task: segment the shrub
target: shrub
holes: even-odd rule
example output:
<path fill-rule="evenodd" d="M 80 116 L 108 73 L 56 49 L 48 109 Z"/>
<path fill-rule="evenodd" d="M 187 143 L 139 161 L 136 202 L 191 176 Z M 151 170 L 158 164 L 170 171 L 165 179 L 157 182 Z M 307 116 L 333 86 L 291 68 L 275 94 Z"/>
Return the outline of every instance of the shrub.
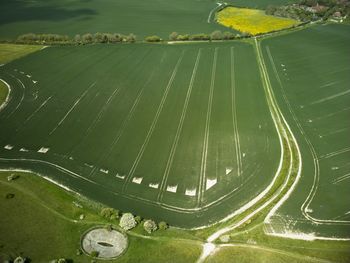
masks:
<path fill-rule="evenodd" d="M 119 225 L 125 230 L 129 230 L 133 228 L 137 225 L 137 223 L 134 217 L 131 213 L 125 213 L 121 218 L 120 223 Z"/>
<path fill-rule="evenodd" d="M 119 210 L 118 210 L 111 208 L 103 208 L 100 213 L 100 215 L 108 219 L 113 220 L 119 218 Z"/>
<path fill-rule="evenodd" d="M 61 258 L 57 260 L 57 263 L 67 263 L 67 260 L 63 258 Z"/>
<path fill-rule="evenodd" d="M 149 36 L 145 38 L 145 41 L 148 42 L 160 42 L 161 40 L 162 39 L 158 36 L 154 35 L 153 36 Z"/>
<path fill-rule="evenodd" d="M 193 40 L 210 40 L 210 36 L 206 34 L 202 33 L 198 34 L 195 34 L 190 36 L 190 39 Z"/>
<path fill-rule="evenodd" d="M 7 177 L 7 179 L 8 181 L 12 181 L 18 179 L 20 176 L 17 174 L 11 174 L 11 175 Z"/>
<path fill-rule="evenodd" d="M 5 197 L 7 199 L 11 199 L 15 197 L 15 194 L 11 193 L 7 193 Z"/>
<path fill-rule="evenodd" d="M 177 32 L 172 32 L 169 36 L 169 40 L 174 41 L 176 41 L 178 37 L 179 36 Z"/>
<path fill-rule="evenodd" d="M 149 234 L 157 230 L 158 228 L 156 223 L 152 220 L 146 220 L 143 225 L 144 228 L 146 232 L 150 233 Z"/>
<path fill-rule="evenodd" d="M 189 35 L 187 34 L 183 35 L 178 35 L 177 40 L 180 41 L 188 41 L 189 39 Z"/>
<path fill-rule="evenodd" d="M 165 230 L 169 227 L 167 223 L 163 221 L 159 222 L 158 226 L 160 230 Z"/>
<path fill-rule="evenodd" d="M 137 216 L 136 215 L 135 220 L 137 223 L 138 224 L 140 224 L 142 220 L 142 217 L 141 216 Z"/>
<path fill-rule="evenodd" d="M 229 32 L 227 32 L 227 31 L 223 33 L 223 39 L 228 40 L 234 39 L 235 37 L 233 33 Z"/>

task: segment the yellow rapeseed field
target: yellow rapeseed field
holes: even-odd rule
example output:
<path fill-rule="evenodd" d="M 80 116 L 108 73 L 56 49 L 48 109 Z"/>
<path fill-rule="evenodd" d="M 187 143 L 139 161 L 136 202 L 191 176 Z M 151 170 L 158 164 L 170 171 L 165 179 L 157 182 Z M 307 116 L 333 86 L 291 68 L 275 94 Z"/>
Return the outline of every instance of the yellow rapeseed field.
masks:
<path fill-rule="evenodd" d="M 295 25 L 299 25 L 298 21 L 291 19 L 283 18 L 267 15 L 261 10 L 242 8 L 230 7 L 225 8 L 217 14 L 217 22 L 225 26 L 230 27 L 236 30 L 253 35 L 289 28 Z"/>

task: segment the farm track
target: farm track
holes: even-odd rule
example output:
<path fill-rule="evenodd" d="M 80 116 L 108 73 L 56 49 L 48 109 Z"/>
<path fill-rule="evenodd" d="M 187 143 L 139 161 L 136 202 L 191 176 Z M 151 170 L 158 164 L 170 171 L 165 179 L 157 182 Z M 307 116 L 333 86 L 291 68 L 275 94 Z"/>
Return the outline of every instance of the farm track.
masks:
<path fill-rule="evenodd" d="M 255 37 L 254 43 L 262 81 L 270 111 L 281 141 L 282 154 L 281 159 L 283 162 L 282 166 L 287 166 L 288 168 L 287 172 L 283 169 L 279 169 L 277 174 L 273 181 L 274 186 L 264 195 L 244 211 L 237 217 L 238 221 L 234 219 L 229 225 L 218 230 L 212 234 L 207 239 L 207 244 L 203 246 L 203 251 L 197 263 L 201 263 L 205 261 L 207 257 L 211 255 L 215 249 L 215 245 L 210 245 L 222 235 L 234 230 L 245 223 L 259 213 L 263 213 L 268 214 L 263 222 L 268 223 L 270 218 L 275 212 L 288 198 L 293 191 L 301 176 L 301 168 L 302 166 L 301 155 L 298 144 L 288 124 L 279 108 L 273 92 L 271 84 L 261 50 L 260 44 Z M 260 202 L 265 196 L 269 196 L 267 200 Z M 274 204 L 273 208 L 269 211 L 269 207 Z M 265 233 L 272 236 L 275 233 Z M 282 180 L 282 184 L 277 183 Z M 288 147 L 284 147 L 286 143 Z M 290 189 L 287 185 L 291 185 Z M 289 156 L 289 158 L 284 158 Z"/>

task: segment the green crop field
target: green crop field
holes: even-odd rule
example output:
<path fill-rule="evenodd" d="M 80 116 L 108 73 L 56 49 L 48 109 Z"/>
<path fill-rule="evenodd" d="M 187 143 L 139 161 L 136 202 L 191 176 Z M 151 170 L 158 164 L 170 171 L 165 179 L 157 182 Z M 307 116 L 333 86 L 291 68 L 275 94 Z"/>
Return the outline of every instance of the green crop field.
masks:
<path fill-rule="evenodd" d="M 0 40 L 13 39 L 22 34 L 29 33 L 44 33 L 67 34 L 73 37 L 75 34 L 79 34 L 101 32 L 111 32 L 127 34 L 134 33 L 137 37 L 142 38 L 146 36 L 155 34 L 165 38 L 174 31 L 184 34 L 209 33 L 218 29 L 227 30 L 222 26 L 212 22 L 214 16 L 212 11 L 218 6 L 215 2 L 208 0 L 203 1 L 187 0 L 174 1 L 168 0 L 163 1 L 151 0 L 144 1 L 132 0 L 101 0 L 83 1 L 77 0 L 29 1 L 21 0 L 15 1 L 9 0 L 5 0 L 0 3 L 2 14 L 0 21 Z"/>
<path fill-rule="evenodd" d="M 63 257 L 69 262 L 152 262 L 349 262 L 350 232 L 350 27 L 347 23 L 350 1 L 236 0 L 221 1 L 205 0 L 49 0 L 2 0 L 0 4 L 0 145 L 0 262 L 15 262 L 17 256 L 27 257 L 27 262 L 64 262 L 53 259 Z M 241 11 L 244 15 L 232 20 L 230 15 L 221 16 L 225 11 Z M 280 27 L 279 23 L 291 17 L 295 19 L 289 26 Z M 92 229 L 100 232 L 98 237 L 86 233 Z M 270 5 L 284 5 L 276 8 Z"/>
<path fill-rule="evenodd" d="M 317 236 L 348 238 L 350 229 L 350 198 L 350 143 L 349 139 L 350 125 L 350 74 L 349 55 L 350 27 L 341 25 L 328 25 L 315 27 L 296 33 L 270 39 L 263 41 L 263 49 L 273 87 L 278 96 L 280 105 L 297 137 L 301 150 L 303 166 L 300 179 L 293 193 L 285 203 L 272 217 L 269 225 L 270 231 L 282 234 L 294 234 Z"/>
<path fill-rule="evenodd" d="M 10 103 L 0 114 L 1 154 L 1 166 L 25 168 L 47 175 L 81 193 L 111 206 L 166 220 L 174 225 L 190 227 L 197 227 L 211 223 L 234 211 L 254 197 L 269 185 L 277 170 L 280 158 L 280 143 L 265 100 L 252 45 L 237 42 L 228 44 L 210 44 L 169 46 L 140 44 L 136 45 L 69 47 L 48 48 L 2 67 L 0 73 L 2 79 L 9 83 L 12 89 Z"/>

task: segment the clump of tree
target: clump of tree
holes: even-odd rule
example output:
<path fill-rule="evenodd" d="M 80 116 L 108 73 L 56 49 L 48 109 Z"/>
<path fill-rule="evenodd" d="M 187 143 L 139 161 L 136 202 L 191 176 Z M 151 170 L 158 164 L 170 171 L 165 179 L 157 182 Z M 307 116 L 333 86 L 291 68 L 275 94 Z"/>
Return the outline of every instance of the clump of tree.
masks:
<path fill-rule="evenodd" d="M 121 218 L 119 223 L 120 227 L 124 229 L 125 230 L 129 230 L 135 227 L 136 227 L 137 223 L 134 217 L 131 213 L 124 213 Z"/>
<path fill-rule="evenodd" d="M 158 228 L 157 224 L 152 220 L 148 219 L 150 220 L 146 220 L 143 225 L 145 231 L 150 234 L 151 233 L 157 230 Z"/>
<path fill-rule="evenodd" d="M 146 42 L 159 42 L 163 40 L 159 37 L 160 36 L 155 35 L 151 36 L 147 36 L 145 39 Z"/>
<path fill-rule="evenodd" d="M 303 22 L 307 22 L 320 20 L 335 19 L 342 19 L 350 15 L 350 2 L 347 0 L 300 0 L 299 2 L 287 5 L 279 6 L 275 6 L 271 5 L 266 8 L 265 13 L 271 15 L 296 19 Z"/>
<path fill-rule="evenodd" d="M 100 212 L 100 214 L 101 216 L 110 220 L 115 220 L 119 218 L 120 214 L 119 210 L 111 208 L 103 208 Z"/>

